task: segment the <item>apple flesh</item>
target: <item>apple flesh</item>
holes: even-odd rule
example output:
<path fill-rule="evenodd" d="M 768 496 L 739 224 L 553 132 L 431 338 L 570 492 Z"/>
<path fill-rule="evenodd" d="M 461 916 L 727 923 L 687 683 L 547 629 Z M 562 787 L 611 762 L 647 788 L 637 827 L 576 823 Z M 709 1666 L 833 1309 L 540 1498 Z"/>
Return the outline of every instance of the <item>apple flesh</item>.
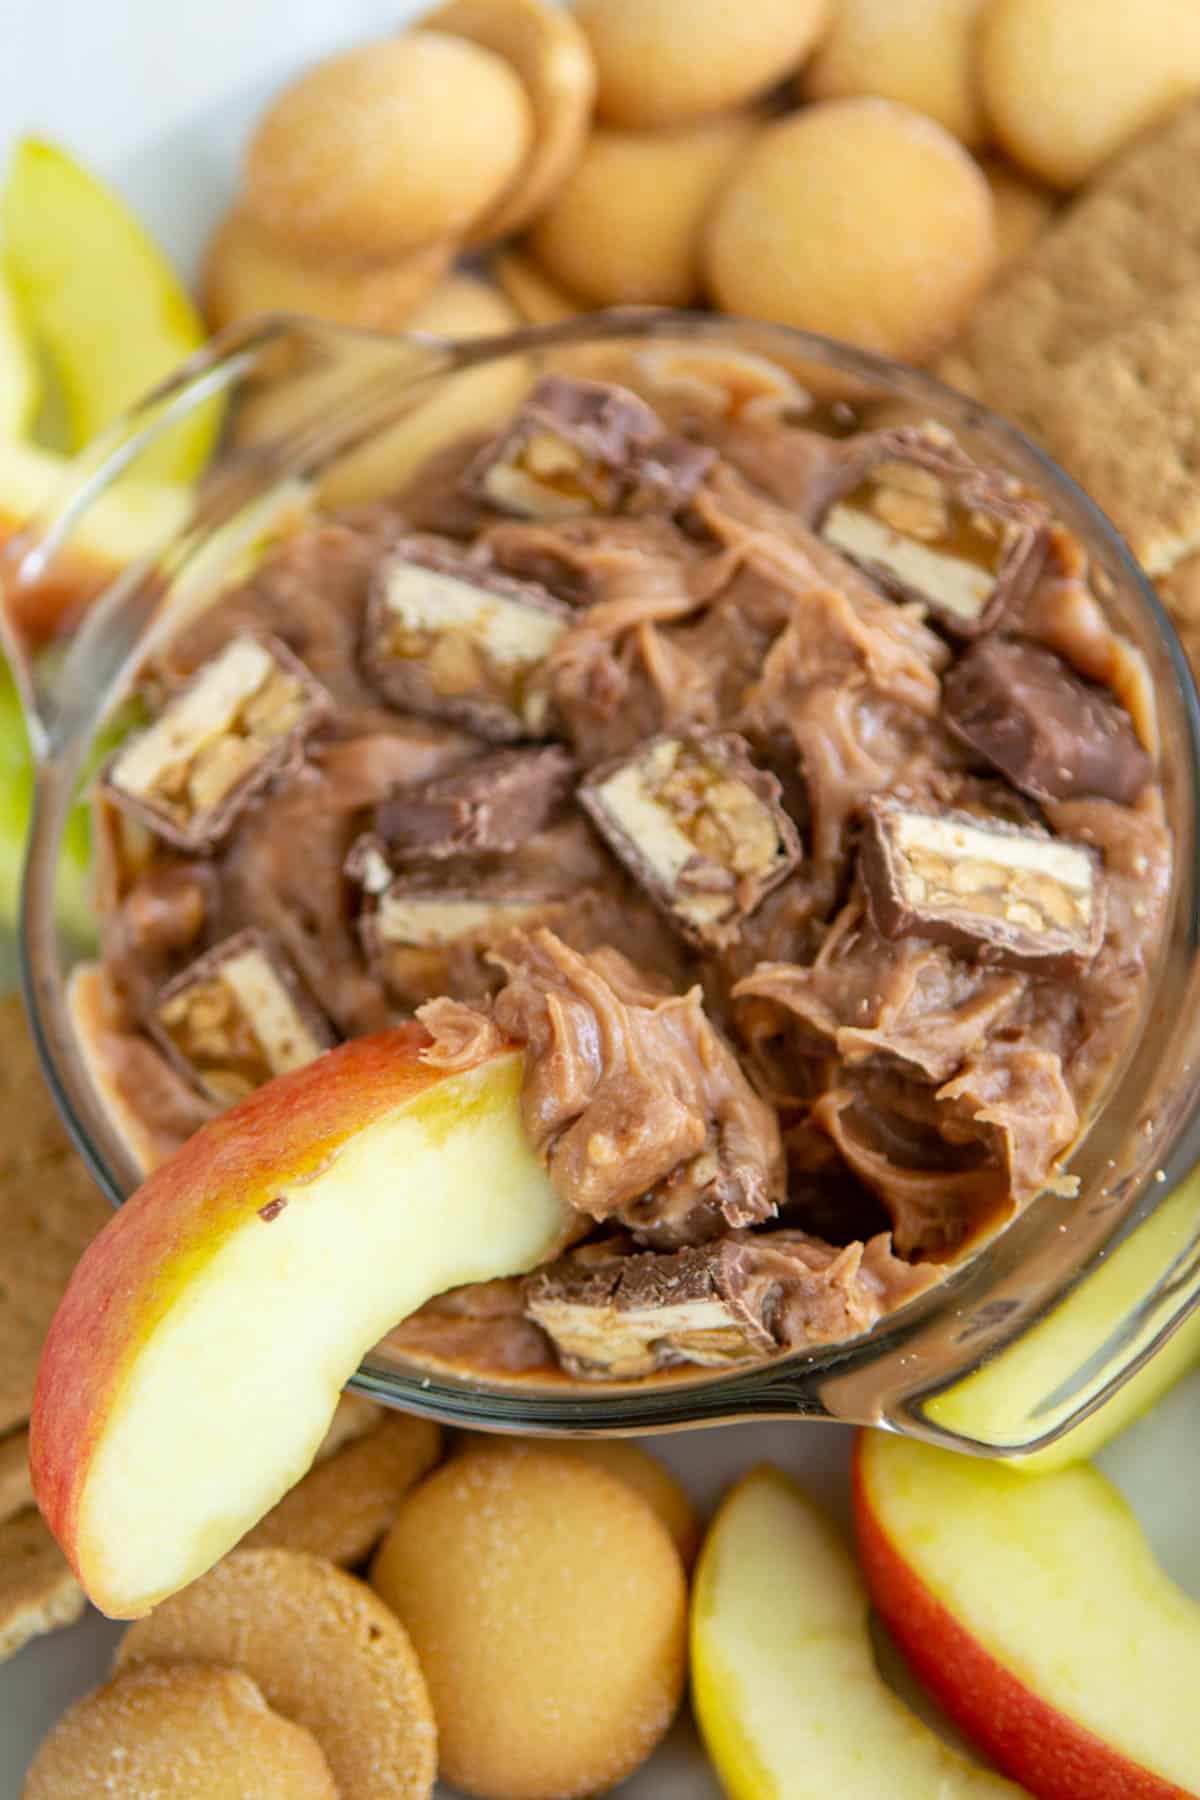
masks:
<path fill-rule="evenodd" d="M 522 1126 L 518 1103 L 524 1055 L 509 1044 L 485 1053 L 477 1065 L 447 1073 L 421 1060 L 428 1036 L 413 1025 L 351 1042 L 266 1085 L 193 1136 L 119 1210 L 81 1259 L 51 1325 L 40 1363 L 31 1424 L 31 1464 L 37 1501 L 89 1597 L 111 1617 L 136 1617 L 210 1567 L 299 1479 L 314 1458 L 343 1386 L 373 1343 L 426 1299 L 455 1285 L 522 1273 L 556 1251 L 566 1230 L 566 1215 Z"/>
<path fill-rule="evenodd" d="M 765 1466 L 744 1477 L 723 1501 L 704 1541 L 693 1590 L 691 1634 L 692 1689 L 695 1715 L 723 1786 L 733 1800 L 872 1800 L 1017 1800 L 1018 1790 L 998 1775 L 969 1761 L 951 1749 L 886 1686 L 877 1670 L 868 1628 L 868 1597 L 841 1535 L 788 1478 Z"/>
<path fill-rule="evenodd" d="M 15 145 L 1 201 L 6 269 L 25 323 L 51 365 L 65 404 L 72 450 L 78 450 L 169 374 L 205 340 L 204 323 L 160 250 L 118 196 L 59 147 L 28 136 Z M 220 409 L 210 403 L 171 431 L 139 459 L 138 473 L 185 483 L 196 477 L 208 459 L 220 420 Z"/>
<path fill-rule="evenodd" d="M 960 1727 L 1007 1772 L 1044 1800 L 1172 1800 L 1200 1794 L 1200 1609 L 1173 1584 L 1155 1561 L 1132 1513 L 1109 1482 L 1087 1465 L 1037 1477 L 874 1431 L 859 1434 L 854 1461 L 854 1507 L 860 1558 L 873 1602 L 913 1670 Z"/>
<path fill-rule="evenodd" d="M 31 426 L 39 404 L 40 380 L 36 357 L 20 321 L 11 287 L 0 269 L 0 437 L 13 438 L 22 436 Z"/>

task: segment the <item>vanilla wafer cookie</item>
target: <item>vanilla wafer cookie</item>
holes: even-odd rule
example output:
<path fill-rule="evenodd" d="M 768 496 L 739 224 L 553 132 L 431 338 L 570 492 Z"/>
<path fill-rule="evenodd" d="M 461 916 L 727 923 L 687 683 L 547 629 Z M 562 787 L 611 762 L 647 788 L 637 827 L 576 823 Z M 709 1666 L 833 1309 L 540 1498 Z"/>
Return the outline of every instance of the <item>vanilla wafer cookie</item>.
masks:
<path fill-rule="evenodd" d="M 385 1416 L 384 1408 L 356 1390 L 348 1389 L 341 1394 L 328 1428 L 316 1454 L 315 1461 L 319 1462 L 334 1455 L 345 1446 L 354 1442 L 376 1428 Z"/>
<path fill-rule="evenodd" d="M 236 1670 L 192 1664 L 159 1667 L 149 1664 L 124 1671 L 68 1709 L 43 1741 L 22 1790 L 22 1800 L 108 1800 L 117 1795 L 136 1800 L 339 1800 L 325 1757 L 310 1732 L 273 1712 L 252 1680 Z"/>
<path fill-rule="evenodd" d="M 311 1730 L 325 1755 L 339 1794 L 357 1800 L 428 1800 L 436 1768 L 436 1731 L 425 1681 L 406 1632 L 391 1610 L 363 1583 L 318 1558 L 283 1549 L 235 1550 L 213 1569 L 130 1627 L 118 1650 L 117 1664 L 203 1662 L 239 1668 L 256 1682 L 271 1709 Z"/>

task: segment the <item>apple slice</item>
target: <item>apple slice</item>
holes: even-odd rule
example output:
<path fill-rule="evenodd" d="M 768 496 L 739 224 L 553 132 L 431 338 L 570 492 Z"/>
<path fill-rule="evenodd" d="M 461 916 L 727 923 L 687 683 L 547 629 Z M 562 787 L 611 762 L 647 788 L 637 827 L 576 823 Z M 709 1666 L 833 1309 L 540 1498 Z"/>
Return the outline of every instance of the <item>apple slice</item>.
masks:
<path fill-rule="evenodd" d="M 70 541 L 69 554 L 94 565 L 80 584 L 95 589 L 120 568 L 158 548 L 183 525 L 189 506 L 188 493 L 179 485 L 164 481 L 123 478 L 89 505 Z M 0 439 L 0 538 L 15 533 L 56 503 L 70 475 L 70 459 L 38 445 Z"/>
<path fill-rule="evenodd" d="M 41 385 L 36 356 L 21 323 L 10 284 L 0 270 L 0 438 L 19 438 L 30 428 L 37 410 Z"/>
<path fill-rule="evenodd" d="M 31 1464 L 37 1502 L 91 1599 L 113 1617 L 137 1617 L 208 1568 L 298 1480 L 314 1458 L 343 1386 L 365 1353 L 387 1330 L 431 1296 L 454 1285 L 521 1273 L 557 1251 L 567 1217 L 522 1126 L 518 1104 L 524 1054 L 503 1042 L 470 1066 L 447 1073 L 421 1059 L 429 1037 L 415 1024 L 351 1042 L 266 1085 L 196 1134 L 119 1210 L 80 1260 L 50 1328 L 39 1368 L 31 1426 Z"/>
<path fill-rule="evenodd" d="M 1044 1800 L 1175 1800 L 1200 1794 L 1200 1609 L 1173 1584 L 1155 1561 L 1130 1509 L 1102 1475 L 1085 1465 L 1038 1477 L 876 1432 L 860 1433 L 854 1462 L 854 1506 L 860 1554 L 872 1600 L 911 1666 L 951 1716 L 1000 1766 Z"/>
<path fill-rule="evenodd" d="M 117 195 L 57 146 L 27 136 L 14 149 L 2 204 L 6 267 L 29 329 L 48 357 L 62 389 L 73 449 L 78 449 L 172 371 L 205 340 L 201 318 L 157 246 Z M 138 473 L 187 482 L 199 472 L 211 451 L 220 410 L 207 405 L 139 458 Z"/>
<path fill-rule="evenodd" d="M 743 1478 L 724 1499 L 704 1541 L 693 1590 L 691 1640 L 693 1707 L 724 1789 L 735 1800 L 881 1800 L 1015 1800 L 1018 1792 L 1008 1781 L 955 1753 L 885 1685 L 876 1666 L 868 1629 L 868 1597 L 840 1534 L 790 1479 L 770 1467 L 760 1467 Z"/>

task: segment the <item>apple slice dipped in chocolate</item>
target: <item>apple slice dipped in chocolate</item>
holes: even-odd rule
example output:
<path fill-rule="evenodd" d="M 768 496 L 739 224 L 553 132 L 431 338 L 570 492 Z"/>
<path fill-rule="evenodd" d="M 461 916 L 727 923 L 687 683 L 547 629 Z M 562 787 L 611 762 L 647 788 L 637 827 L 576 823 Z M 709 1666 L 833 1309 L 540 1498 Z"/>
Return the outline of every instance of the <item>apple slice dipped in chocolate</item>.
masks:
<path fill-rule="evenodd" d="M 430 1297 L 456 1285 L 523 1273 L 555 1253 L 567 1233 L 568 1217 L 522 1124 L 519 1103 L 524 1054 L 492 1029 L 442 1067 L 426 1058 L 430 1035 L 415 1025 L 353 1041 L 273 1080 L 192 1137 L 114 1216 L 78 1264 L 45 1341 L 31 1421 L 31 1460 L 37 1501 L 91 1599 L 113 1617 L 136 1617 L 210 1567 L 304 1474 L 328 1425 L 341 1388 L 375 1341 Z"/>

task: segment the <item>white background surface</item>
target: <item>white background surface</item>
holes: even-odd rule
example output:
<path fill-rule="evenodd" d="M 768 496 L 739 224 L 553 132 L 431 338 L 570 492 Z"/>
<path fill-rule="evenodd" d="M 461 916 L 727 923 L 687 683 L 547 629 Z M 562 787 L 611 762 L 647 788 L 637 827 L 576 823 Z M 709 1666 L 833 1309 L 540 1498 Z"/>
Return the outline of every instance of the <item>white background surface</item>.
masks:
<path fill-rule="evenodd" d="M 205 232 L 231 189 L 242 138 L 260 98 L 293 69 L 332 46 L 388 29 L 417 7 L 400 0 L 0 0 L 0 149 L 21 131 L 32 130 L 61 140 L 114 181 L 183 267 L 191 268 Z M 1200 1539 L 1191 1527 L 1200 1479 L 1200 1432 L 1195 1430 L 1200 1378 L 1194 1378 L 1106 1456 L 1106 1467 L 1134 1502 L 1166 1567 L 1200 1598 Z M 93 1615 L 80 1626 L 30 1646 L 0 1669 L 0 1800 L 16 1800 L 31 1751 L 66 1704 L 102 1678 L 119 1629 Z M 847 1431 L 832 1427 L 772 1425 L 729 1429 L 660 1439 L 655 1449 L 681 1474 L 701 1507 L 709 1507 L 734 1474 L 767 1457 L 800 1476 L 809 1490 L 845 1515 Z M 623 1793 L 635 1800 L 712 1800 L 719 1792 L 686 1728 Z"/>

